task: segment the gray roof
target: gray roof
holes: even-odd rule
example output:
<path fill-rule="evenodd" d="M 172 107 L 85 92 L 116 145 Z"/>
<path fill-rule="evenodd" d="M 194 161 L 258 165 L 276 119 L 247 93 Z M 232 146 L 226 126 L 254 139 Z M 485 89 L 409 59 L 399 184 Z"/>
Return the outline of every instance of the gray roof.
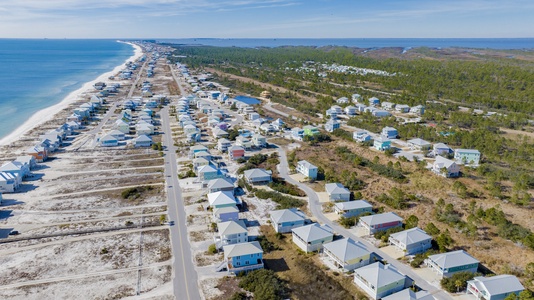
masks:
<path fill-rule="evenodd" d="M 378 289 L 382 287 L 397 281 L 406 277 L 395 270 L 389 265 L 384 266 L 381 262 L 377 262 L 357 269 L 356 268 L 355 273 L 359 275 L 363 278 L 370 284 L 374 286 Z"/>
<path fill-rule="evenodd" d="M 145 142 L 152 141 L 152 140 L 149 136 L 142 134 L 144 135 L 141 135 L 136 138 L 135 139 L 136 142 Z"/>
<path fill-rule="evenodd" d="M 480 152 L 478 150 L 474 149 L 456 149 L 455 152 L 471 153 L 476 154 L 480 154 Z"/>
<path fill-rule="evenodd" d="M 216 208 L 213 210 L 213 214 L 216 215 L 222 214 L 225 213 L 235 212 L 239 212 L 239 208 L 238 210 L 237 207 L 233 206 L 228 206 L 226 207 Z"/>
<path fill-rule="evenodd" d="M 349 238 L 344 238 L 339 240 L 324 244 L 323 247 L 334 255 L 339 259 L 346 263 L 353 259 L 361 257 L 370 254 L 370 253 L 361 242 L 356 242 Z"/>
<path fill-rule="evenodd" d="M 450 148 L 447 144 L 443 143 L 438 143 L 434 144 L 433 148 L 436 149 L 441 149 L 446 148 L 450 149 Z"/>
<path fill-rule="evenodd" d="M 305 167 L 309 169 L 317 168 L 316 166 L 312 164 L 305 160 L 302 160 L 298 162 L 299 165 L 303 165 Z"/>
<path fill-rule="evenodd" d="M 243 220 L 240 220 L 236 221 L 230 221 L 218 223 L 217 224 L 218 231 L 221 236 L 248 232 L 248 231 L 245 224 Z"/>
<path fill-rule="evenodd" d="M 231 204 L 237 204 L 236 200 L 233 194 L 233 191 L 219 191 L 217 192 L 208 194 L 208 199 L 210 206 L 220 205 Z"/>
<path fill-rule="evenodd" d="M 372 205 L 367 202 L 368 201 L 362 200 L 358 200 L 354 201 L 344 202 L 335 203 L 335 206 L 342 210 L 349 210 L 363 208 L 372 208 Z"/>
<path fill-rule="evenodd" d="M 272 219 L 275 223 L 292 222 L 305 220 L 306 218 L 301 212 L 293 208 L 291 209 L 285 209 L 272 211 L 270 214 Z"/>
<path fill-rule="evenodd" d="M 427 258 L 432 261 L 441 268 L 446 269 L 454 267 L 467 265 L 470 264 L 479 263 L 479 261 L 474 258 L 467 253 L 463 250 L 459 250 L 450 252 L 432 255 Z"/>
<path fill-rule="evenodd" d="M 218 171 L 218 169 L 210 165 L 207 165 L 203 166 L 198 169 L 198 173 L 213 172 Z"/>
<path fill-rule="evenodd" d="M 409 245 L 432 239 L 433 238 L 424 231 L 416 227 L 407 230 L 396 233 L 391 234 L 390 237 L 401 242 L 405 245 Z"/>
<path fill-rule="evenodd" d="M 344 187 L 341 183 L 329 183 L 325 185 L 325 189 L 326 191 L 329 195 L 336 194 L 350 194 L 350 191 Z"/>
<path fill-rule="evenodd" d="M 207 159 L 203 157 L 199 157 L 195 159 L 194 158 L 193 163 L 207 163 L 211 162 Z"/>
<path fill-rule="evenodd" d="M 316 223 L 313 224 L 293 229 L 292 230 L 293 234 L 296 234 L 306 242 L 313 241 L 329 237 L 333 237 L 333 233 L 332 232 Z"/>
<path fill-rule="evenodd" d="M 437 157 L 436 155 L 436 159 L 434 163 L 436 165 L 437 165 L 441 168 L 443 167 L 448 168 L 454 164 L 456 163 L 453 161 L 438 155 Z"/>
<path fill-rule="evenodd" d="M 202 145 L 196 145 L 191 147 L 190 146 L 190 151 L 199 150 L 208 150 L 208 148 Z"/>
<path fill-rule="evenodd" d="M 208 189 L 221 188 L 225 188 L 234 187 L 234 184 L 228 180 L 223 178 L 217 178 L 219 179 L 215 179 L 208 181 L 207 185 Z"/>
<path fill-rule="evenodd" d="M 259 253 L 263 253 L 261 246 L 258 241 L 254 241 L 252 242 L 242 243 L 223 246 L 224 255 L 226 259 L 231 258 L 229 257 L 241 256 Z"/>
<path fill-rule="evenodd" d="M 392 212 L 388 212 L 388 213 L 379 214 L 361 217 L 360 220 L 365 223 L 371 226 L 374 225 L 380 224 L 397 221 L 403 221 L 403 219 L 396 214 Z"/>
<path fill-rule="evenodd" d="M 420 291 L 416 293 L 409 288 L 408 288 L 401 291 L 382 298 L 382 300 L 435 300 L 435 298 L 430 294 L 426 291 Z"/>
<path fill-rule="evenodd" d="M 248 179 L 260 178 L 262 177 L 271 176 L 271 174 L 270 172 L 265 170 L 266 169 L 258 168 L 254 168 L 256 169 L 251 169 L 244 171 L 244 176 Z"/>
<path fill-rule="evenodd" d="M 482 289 L 487 291 L 491 295 L 497 295 L 520 291 L 524 290 L 524 287 L 516 277 L 512 275 L 497 275 L 499 276 L 485 277 L 476 277 L 472 280 L 467 282 L 474 283 L 480 291 Z"/>
<path fill-rule="evenodd" d="M 422 139 L 418 138 L 413 139 L 406 141 L 411 144 L 422 146 L 427 145 L 431 145 L 431 143 Z"/>

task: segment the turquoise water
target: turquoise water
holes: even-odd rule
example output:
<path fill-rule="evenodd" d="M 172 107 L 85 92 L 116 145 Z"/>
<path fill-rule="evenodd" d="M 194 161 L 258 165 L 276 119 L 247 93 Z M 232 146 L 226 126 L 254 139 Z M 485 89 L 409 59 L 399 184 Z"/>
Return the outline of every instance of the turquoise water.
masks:
<path fill-rule="evenodd" d="M 73 91 L 78 89 L 86 82 L 93 80 L 101 74 L 111 71 L 117 66 L 122 64 L 135 52 L 132 46 L 112 40 L 94 40 L 0 39 L 0 138 L 6 136 L 32 116 L 35 112 L 58 103 Z"/>
<path fill-rule="evenodd" d="M 261 101 L 255 98 L 250 97 L 246 96 L 245 96 L 240 95 L 233 98 L 239 101 L 250 105 L 253 105 L 261 103 Z"/>

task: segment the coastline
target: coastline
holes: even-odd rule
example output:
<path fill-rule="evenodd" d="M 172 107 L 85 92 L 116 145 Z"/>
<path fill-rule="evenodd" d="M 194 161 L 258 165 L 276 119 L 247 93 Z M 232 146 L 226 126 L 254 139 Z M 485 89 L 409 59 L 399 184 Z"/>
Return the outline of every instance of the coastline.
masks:
<path fill-rule="evenodd" d="M 93 88 L 93 84 L 100 81 L 107 81 L 109 76 L 114 75 L 124 68 L 124 64 L 129 61 L 134 61 L 142 57 L 143 52 L 140 46 L 129 42 L 118 41 L 118 42 L 128 44 L 134 47 L 134 54 L 123 62 L 123 63 L 117 66 L 111 71 L 102 74 L 93 80 L 85 83 L 78 89 L 70 93 L 58 103 L 38 111 L 32 115 L 29 119 L 6 136 L 0 139 L 0 146 L 6 146 L 21 138 L 26 133 L 44 123 L 50 120 L 59 112 L 69 107 L 69 105 L 78 100 L 78 95 L 86 92 Z"/>

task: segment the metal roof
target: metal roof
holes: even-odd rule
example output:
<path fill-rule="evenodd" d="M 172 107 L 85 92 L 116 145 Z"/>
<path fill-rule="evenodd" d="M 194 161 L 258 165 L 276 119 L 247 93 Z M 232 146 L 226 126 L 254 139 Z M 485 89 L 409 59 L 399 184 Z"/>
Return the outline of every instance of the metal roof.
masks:
<path fill-rule="evenodd" d="M 217 224 L 218 231 L 220 236 L 231 235 L 240 233 L 244 233 L 248 232 L 248 231 L 245 224 L 243 220 L 239 220 L 237 221 L 230 221 L 218 223 Z"/>
<path fill-rule="evenodd" d="M 479 261 L 474 258 L 467 253 L 463 250 L 459 250 L 450 252 L 432 255 L 427 258 L 432 261 L 437 265 L 443 269 L 446 269 L 454 267 L 467 265 L 470 264 L 479 263 Z"/>
<path fill-rule="evenodd" d="M 432 239 L 433 238 L 424 231 L 419 228 L 415 227 L 407 230 L 396 233 L 391 234 L 390 237 L 391 238 L 399 241 L 405 245 L 409 245 Z"/>
<path fill-rule="evenodd" d="M 326 191 L 329 195 L 336 194 L 350 194 L 350 191 L 344 187 L 341 183 L 329 183 L 325 185 L 325 189 Z"/>
<path fill-rule="evenodd" d="M 364 279 L 370 284 L 376 287 L 377 291 L 381 287 L 382 287 L 402 279 L 407 278 L 391 267 L 391 265 L 386 265 L 386 266 L 379 262 L 377 262 L 357 269 L 354 272 Z"/>
<path fill-rule="evenodd" d="M 284 209 L 280 210 L 277 210 L 270 212 L 271 218 L 274 222 L 275 223 L 292 222 L 305 220 L 307 218 L 301 213 L 303 212 L 298 211 L 295 209 Z"/>
<path fill-rule="evenodd" d="M 254 241 L 252 242 L 242 243 L 223 246 L 224 255 L 226 259 L 237 256 L 241 256 L 259 253 L 263 253 L 261 246 L 258 241 Z"/>
<path fill-rule="evenodd" d="M 415 292 L 409 288 L 403 290 L 385 297 L 381 299 L 384 300 L 435 300 L 435 298 L 430 294 L 426 291 L 423 291 Z"/>
<path fill-rule="evenodd" d="M 525 289 L 518 279 L 512 275 L 497 275 L 499 276 L 485 277 L 476 277 L 467 283 L 476 283 L 477 287 L 481 287 L 488 292 L 489 295 L 493 296 L 497 295 L 506 294 L 513 292 L 521 291 Z"/>
<path fill-rule="evenodd" d="M 293 234 L 295 234 L 300 237 L 303 241 L 309 242 L 329 237 L 333 237 L 333 233 L 317 224 L 318 223 L 314 223 L 314 224 L 292 229 Z"/>
<path fill-rule="evenodd" d="M 367 202 L 368 201 L 362 200 L 358 200 L 354 201 L 342 202 L 335 203 L 335 206 L 342 210 L 349 210 L 363 208 L 372 208 L 372 205 Z"/>
<path fill-rule="evenodd" d="M 396 214 L 392 212 L 388 212 L 388 213 L 379 214 L 361 217 L 360 220 L 365 223 L 371 226 L 374 225 L 392 222 L 397 221 L 403 221 L 403 219 Z"/>
<path fill-rule="evenodd" d="M 344 238 L 339 240 L 324 244 L 323 247 L 330 252 L 339 259 L 346 263 L 351 260 L 370 254 L 370 253 L 361 242 L 356 242 L 349 238 Z"/>

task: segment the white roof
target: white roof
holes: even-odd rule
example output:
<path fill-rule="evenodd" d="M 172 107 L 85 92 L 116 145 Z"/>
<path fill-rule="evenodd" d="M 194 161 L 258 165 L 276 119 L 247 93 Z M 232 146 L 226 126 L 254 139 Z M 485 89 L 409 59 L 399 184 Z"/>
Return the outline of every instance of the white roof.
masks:
<path fill-rule="evenodd" d="M 390 237 L 401 242 L 405 245 L 409 245 L 432 239 L 433 238 L 424 231 L 416 227 L 407 230 L 396 233 L 391 234 Z"/>
<path fill-rule="evenodd" d="M 350 194 L 350 191 L 344 187 L 341 183 L 329 183 L 325 185 L 325 189 L 326 191 L 329 195 L 336 194 Z"/>
<path fill-rule="evenodd" d="M 476 154 L 480 154 L 480 152 L 478 150 L 474 149 L 456 149 L 455 152 L 470 153 Z"/>
<path fill-rule="evenodd" d="M 524 290 L 524 287 L 516 277 L 512 275 L 497 275 L 499 276 L 485 277 L 476 277 L 472 280 L 467 282 L 476 284 L 477 287 L 487 291 L 489 295 L 493 296 L 497 295 L 506 294 L 510 293 Z"/>
<path fill-rule="evenodd" d="M 446 269 L 454 267 L 467 265 L 470 264 L 478 263 L 480 262 L 471 256 L 466 252 L 462 250 L 458 250 L 452 252 L 442 253 L 429 256 L 430 260 L 443 269 Z"/>
<path fill-rule="evenodd" d="M 316 166 L 312 164 L 305 160 L 302 160 L 298 162 L 298 164 L 303 166 L 307 168 L 308 169 L 312 169 L 317 168 Z"/>
<path fill-rule="evenodd" d="M 256 169 L 251 169 L 244 171 L 244 175 L 248 180 L 261 177 L 271 176 L 271 173 L 267 171 L 264 169 L 258 168 L 254 168 Z"/>
<path fill-rule="evenodd" d="M 208 181 L 207 185 L 208 189 L 219 188 L 225 188 L 234 187 L 234 184 L 224 178 L 219 178 L 215 179 Z"/>
<path fill-rule="evenodd" d="M 124 135 L 126 134 L 118 130 L 112 130 L 108 132 L 108 134 L 113 135 Z"/>
<path fill-rule="evenodd" d="M 248 232 L 245 224 L 243 220 L 240 220 L 236 221 L 230 221 L 218 223 L 217 224 L 218 231 L 221 236 L 230 235 Z"/>
<path fill-rule="evenodd" d="M 333 233 L 316 223 L 313 224 L 309 225 L 292 229 L 293 234 L 297 235 L 305 241 L 308 242 L 326 238 L 329 237 L 333 237 Z"/>
<path fill-rule="evenodd" d="M 299 211 L 293 208 L 291 209 L 286 209 L 271 211 L 270 215 L 272 220 L 276 223 L 290 222 L 301 221 L 306 219 L 304 215 Z"/>
<path fill-rule="evenodd" d="M 109 134 L 104 135 L 101 139 L 100 137 L 100 141 L 117 141 L 117 139 L 113 136 Z"/>
<path fill-rule="evenodd" d="M 450 149 L 450 148 L 447 144 L 441 143 L 437 143 L 433 145 L 434 149 L 441 149 L 446 148 Z"/>
<path fill-rule="evenodd" d="M 136 142 L 145 142 L 152 141 L 152 139 L 146 135 L 141 135 L 134 139 L 135 141 Z"/>
<path fill-rule="evenodd" d="M 241 256 L 260 253 L 264 253 L 258 241 L 254 241 L 252 242 L 235 244 L 223 246 L 224 255 L 226 259 L 237 256 Z"/>
<path fill-rule="evenodd" d="M 420 146 L 430 145 L 431 143 L 428 142 L 424 140 L 419 138 L 415 138 L 415 139 L 408 140 L 407 142 L 410 144 L 412 144 Z"/>
<path fill-rule="evenodd" d="M 238 214 L 239 210 L 237 207 L 233 206 L 226 206 L 228 207 L 224 207 L 216 208 L 213 210 L 213 212 L 214 215 L 218 215 L 224 213 L 237 212 Z"/>
<path fill-rule="evenodd" d="M 430 294 L 426 291 L 420 291 L 416 293 L 409 288 L 408 288 L 401 291 L 382 298 L 382 300 L 435 300 L 435 298 Z"/>
<path fill-rule="evenodd" d="M 354 201 L 342 202 L 335 203 L 335 206 L 342 210 L 350 210 L 362 208 L 372 208 L 372 205 L 367 202 L 368 201 L 362 200 L 358 200 Z"/>
<path fill-rule="evenodd" d="M 361 242 L 356 242 L 349 238 L 344 238 L 339 240 L 324 244 L 323 247 L 345 263 L 348 263 L 352 260 L 370 254 L 370 253 Z"/>
<path fill-rule="evenodd" d="M 207 166 L 203 166 L 198 169 L 198 173 L 213 172 L 219 170 L 214 167 L 210 165 L 205 165 Z"/>
<path fill-rule="evenodd" d="M 403 221 L 403 219 L 393 212 L 389 212 L 387 213 L 379 214 L 361 217 L 360 220 L 365 223 L 371 226 L 386 223 L 397 221 Z"/>
<path fill-rule="evenodd" d="M 455 164 L 455 162 L 453 161 L 438 155 L 437 157 L 436 155 L 436 159 L 434 163 L 434 164 L 438 166 L 440 169 L 444 167 L 448 169 L 451 165 Z"/>
<path fill-rule="evenodd" d="M 405 279 L 406 277 L 395 270 L 389 265 L 384 266 L 381 262 L 377 262 L 357 269 L 354 272 L 366 280 L 370 284 L 374 286 L 378 289 L 382 287 L 402 279 Z"/>
<path fill-rule="evenodd" d="M 208 199 L 210 206 L 220 205 L 231 204 L 235 204 L 237 203 L 232 191 L 217 191 L 219 192 L 209 193 L 208 195 Z"/>

